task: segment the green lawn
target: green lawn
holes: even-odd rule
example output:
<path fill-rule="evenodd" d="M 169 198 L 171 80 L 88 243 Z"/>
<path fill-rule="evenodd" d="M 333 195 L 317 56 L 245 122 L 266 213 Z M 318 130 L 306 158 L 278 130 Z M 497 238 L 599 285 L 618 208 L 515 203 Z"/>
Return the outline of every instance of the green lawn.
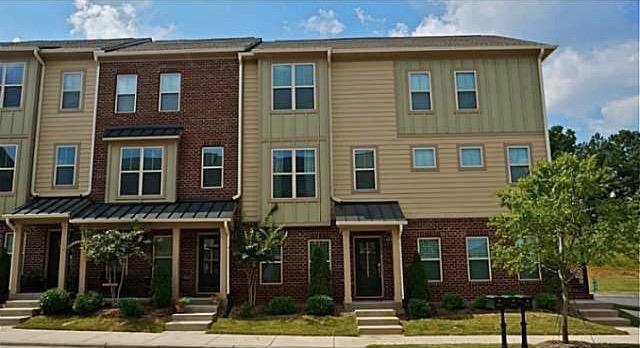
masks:
<path fill-rule="evenodd" d="M 37 316 L 17 325 L 16 328 L 23 329 L 65 330 L 94 331 L 110 331 L 133 332 L 163 332 L 165 320 L 155 317 L 132 318 L 91 316 L 87 317 L 73 316 Z"/>
<path fill-rule="evenodd" d="M 234 318 L 219 318 L 211 327 L 208 333 L 224 334 L 281 335 L 320 336 L 357 336 L 357 329 L 355 318 L 351 315 L 338 316 L 318 317 L 303 315 L 292 315 L 290 316 L 266 316 L 246 319 Z"/>
<path fill-rule="evenodd" d="M 409 336 L 430 335 L 485 335 L 500 334 L 500 316 L 497 312 L 488 314 L 471 314 L 448 318 L 438 317 L 429 319 L 413 320 L 403 322 L 405 335 Z M 532 335 L 551 334 L 556 334 L 560 332 L 560 316 L 555 314 L 540 312 L 528 312 L 527 317 L 527 332 Z M 569 325 L 570 334 L 627 334 L 609 326 L 605 326 L 585 321 L 575 318 L 570 318 Z M 520 334 L 520 315 L 516 313 L 507 313 L 507 330 L 509 334 Z"/>
<path fill-rule="evenodd" d="M 414 345 L 409 344 L 405 345 L 370 345 L 366 348 L 498 348 L 502 346 L 495 344 L 496 345 L 488 344 L 454 344 L 432 345 L 422 345 L 416 344 Z M 593 343 L 589 345 L 592 348 L 636 348 L 640 347 L 640 345 L 628 344 L 593 344 Z M 520 344 L 510 344 L 509 347 L 520 347 Z M 535 345 L 529 345 L 529 347 L 535 348 Z"/>
<path fill-rule="evenodd" d="M 590 289 L 594 292 L 604 294 L 611 294 L 638 293 L 640 290 L 640 285 L 638 268 L 633 268 L 609 266 L 589 266 Z M 593 288 L 593 282 L 594 278 L 597 282 L 597 290 Z"/>

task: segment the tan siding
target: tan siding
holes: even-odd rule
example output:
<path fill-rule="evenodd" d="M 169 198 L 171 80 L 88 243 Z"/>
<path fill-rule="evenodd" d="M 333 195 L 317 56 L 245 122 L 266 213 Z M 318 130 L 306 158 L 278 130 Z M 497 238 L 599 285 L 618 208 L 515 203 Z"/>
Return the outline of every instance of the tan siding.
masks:
<path fill-rule="evenodd" d="M 242 210 L 243 218 L 249 221 L 255 221 L 259 220 L 260 190 L 259 186 L 260 182 L 260 155 L 262 151 L 260 145 L 260 118 L 258 96 L 258 92 L 257 63 L 244 63 L 243 93 L 243 123 L 242 127 L 243 133 L 243 162 L 242 189 L 243 193 L 242 202 Z"/>

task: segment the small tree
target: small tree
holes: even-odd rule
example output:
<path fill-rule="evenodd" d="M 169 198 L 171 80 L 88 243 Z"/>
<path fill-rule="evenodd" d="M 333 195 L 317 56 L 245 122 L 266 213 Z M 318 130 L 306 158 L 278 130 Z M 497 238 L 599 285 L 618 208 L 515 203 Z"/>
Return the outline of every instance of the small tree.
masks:
<path fill-rule="evenodd" d="M 171 304 L 172 291 L 171 286 L 171 272 L 170 265 L 164 264 L 158 264 L 154 269 L 151 287 L 152 297 L 153 304 L 158 308 L 164 308 L 170 306 Z"/>
<path fill-rule="evenodd" d="M 569 284 L 577 273 L 588 263 L 597 263 L 605 260 L 624 245 L 623 241 L 638 228 L 638 211 L 629 211 L 629 204 L 620 204 L 611 195 L 609 187 L 612 177 L 610 170 L 600 167 L 594 157 L 582 159 L 574 155 L 563 154 L 553 161 L 538 163 L 529 176 L 519 180 L 517 186 L 504 188 L 499 194 L 504 211 L 491 219 L 490 225 L 496 229 L 498 241 L 494 246 L 494 261 L 513 274 L 537 264 L 557 275 L 561 290 L 562 338 L 564 343 L 568 343 L 568 318 Z M 636 223 L 628 223 L 629 219 Z"/>
<path fill-rule="evenodd" d="M 317 246 L 311 248 L 310 273 L 310 278 L 308 294 L 309 297 L 320 295 L 325 295 L 330 296 L 331 288 L 331 273 L 329 265 L 327 261 L 328 257 L 323 249 Z"/>
<path fill-rule="evenodd" d="M 430 296 L 428 287 L 428 283 L 423 265 L 419 254 L 416 253 L 410 266 L 408 273 L 407 286 L 408 284 L 408 299 L 413 299 L 428 300 Z"/>

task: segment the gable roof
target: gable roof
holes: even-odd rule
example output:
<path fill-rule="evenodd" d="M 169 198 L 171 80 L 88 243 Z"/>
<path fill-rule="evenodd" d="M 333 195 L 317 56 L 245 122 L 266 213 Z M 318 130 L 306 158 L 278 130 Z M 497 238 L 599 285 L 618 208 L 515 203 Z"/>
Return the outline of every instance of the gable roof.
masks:
<path fill-rule="evenodd" d="M 20 51 L 37 49 L 46 50 L 49 52 L 69 50 L 82 50 L 87 51 L 100 50 L 109 51 L 147 42 L 151 42 L 151 38 L 118 38 L 116 39 L 75 40 L 42 40 L 11 42 L 0 42 L 0 50 L 7 51 Z"/>

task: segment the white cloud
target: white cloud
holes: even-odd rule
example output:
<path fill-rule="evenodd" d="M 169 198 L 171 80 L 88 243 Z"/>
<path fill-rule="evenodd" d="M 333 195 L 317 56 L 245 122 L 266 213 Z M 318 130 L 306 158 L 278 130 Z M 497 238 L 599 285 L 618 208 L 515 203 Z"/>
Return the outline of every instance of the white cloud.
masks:
<path fill-rule="evenodd" d="M 589 125 L 592 131 L 607 135 L 615 132 L 620 129 L 626 129 L 639 130 L 639 124 L 640 120 L 639 116 L 640 102 L 640 95 L 613 100 L 605 104 L 601 109 L 602 118 L 591 121 Z"/>
<path fill-rule="evenodd" d="M 395 24 L 394 28 L 390 29 L 388 33 L 388 36 L 393 37 L 404 37 L 409 35 L 409 27 L 404 23 L 399 22 Z"/>
<path fill-rule="evenodd" d="M 11 42 L 16 43 L 21 42 L 22 40 L 22 38 L 18 37 L 14 37 L 11 41 Z"/>
<path fill-rule="evenodd" d="M 319 9 L 317 15 L 314 15 L 305 20 L 303 25 L 306 30 L 312 32 L 316 32 L 322 35 L 336 35 L 340 33 L 345 30 L 345 25 L 341 22 L 339 20 L 333 10 L 329 10 Z"/>
<path fill-rule="evenodd" d="M 165 26 L 151 26 L 144 24 L 138 14 L 140 8 L 144 13 L 149 4 L 144 2 L 132 3 L 123 2 L 116 5 L 108 3 L 98 3 L 91 0 L 75 0 L 74 5 L 76 11 L 67 18 L 68 23 L 72 25 L 71 35 L 80 35 L 89 39 L 128 37 L 147 36 L 151 36 L 155 38 L 163 38 L 170 34 L 174 28 L 172 24 Z"/>
<path fill-rule="evenodd" d="M 365 11 L 363 8 L 358 7 L 354 9 L 355 14 L 359 22 L 364 25 L 368 25 L 370 23 L 382 23 L 386 22 L 386 18 L 378 18 L 374 17 Z"/>

